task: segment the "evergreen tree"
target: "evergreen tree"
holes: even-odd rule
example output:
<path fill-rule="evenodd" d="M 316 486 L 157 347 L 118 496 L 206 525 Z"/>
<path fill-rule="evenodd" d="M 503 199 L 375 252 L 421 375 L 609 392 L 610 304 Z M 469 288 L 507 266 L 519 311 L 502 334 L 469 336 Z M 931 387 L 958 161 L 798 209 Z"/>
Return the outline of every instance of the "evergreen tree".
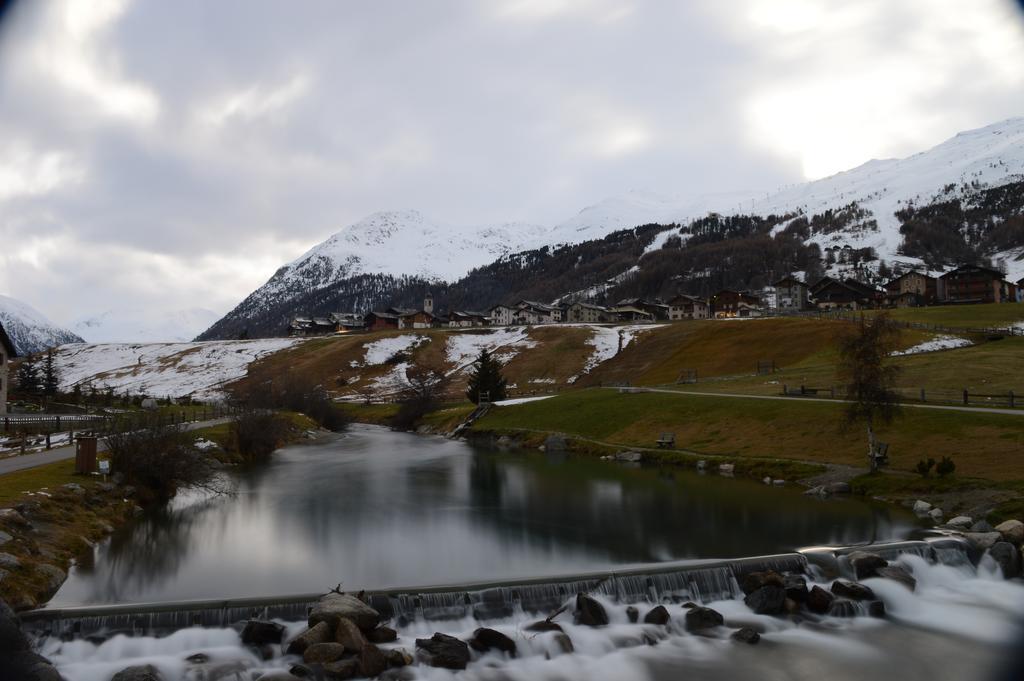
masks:
<path fill-rule="evenodd" d="M 474 371 L 470 377 L 466 394 L 469 400 L 475 404 L 480 404 L 481 394 L 486 397 L 486 401 L 493 402 L 504 399 L 507 394 L 507 382 L 501 372 L 501 365 L 485 348 L 478 357 Z"/>
<path fill-rule="evenodd" d="M 59 371 L 55 365 L 53 349 L 50 349 L 43 361 L 42 376 L 42 390 L 45 395 L 49 397 L 53 397 L 57 394 L 59 386 Z"/>
<path fill-rule="evenodd" d="M 20 392 L 30 395 L 38 395 L 42 390 L 42 382 L 40 376 L 39 369 L 35 361 L 30 356 L 21 362 L 16 373 L 16 378 Z"/>

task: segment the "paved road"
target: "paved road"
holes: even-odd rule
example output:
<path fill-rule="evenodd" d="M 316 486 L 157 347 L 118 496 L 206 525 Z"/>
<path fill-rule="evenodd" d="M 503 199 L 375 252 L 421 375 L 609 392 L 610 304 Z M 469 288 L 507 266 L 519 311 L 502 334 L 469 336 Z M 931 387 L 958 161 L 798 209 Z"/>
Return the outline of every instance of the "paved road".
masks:
<path fill-rule="evenodd" d="M 74 458 L 75 454 L 75 446 L 70 445 L 45 451 L 0 459 L 0 475 L 36 467 L 56 462 Z M 189 431 L 228 423 L 231 419 L 226 418 L 186 424 L 184 430 Z M 106 451 L 102 438 L 98 443 L 99 452 Z"/>
<path fill-rule="evenodd" d="M 651 392 L 697 396 L 736 398 L 745 399 L 779 400 L 793 402 L 809 402 L 847 403 L 848 400 L 824 398 L 804 397 L 792 397 L 773 395 L 761 395 L 690 391 L 640 387 L 628 388 L 640 392 Z M 1007 415 L 1024 417 L 1024 409 L 995 408 L 946 405 L 934 405 L 910 403 L 900 403 L 903 407 L 919 409 L 927 409 Z"/>

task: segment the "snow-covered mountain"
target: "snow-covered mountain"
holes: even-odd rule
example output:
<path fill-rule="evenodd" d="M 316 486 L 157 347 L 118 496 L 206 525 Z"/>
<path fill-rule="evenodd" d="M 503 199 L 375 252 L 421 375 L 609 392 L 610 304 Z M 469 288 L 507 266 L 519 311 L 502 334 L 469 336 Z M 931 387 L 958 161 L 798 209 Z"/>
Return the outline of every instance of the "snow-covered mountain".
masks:
<path fill-rule="evenodd" d="M 0 294 L 0 323 L 11 339 L 20 356 L 41 352 L 65 344 L 83 342 L 82 338 L 71 332 L 55 325 L 36 309 L 23 302 Z"/>
<path fill-rule="evenodd" d="M 220 316 L 211 310 L 200 308 L 194 308 L 175 311 L 151 310 L 140 308 L 118 308 L 77 320 L 72 325 L 73 331 L 90 343 L 149 343 L 189 341 L 217 320 Z"/>
<path fill-rule="evenodd" d="M 246 321 L 264 319 L 272 311 L 279 326 L 291 300 L 322 304 L 342 289 L 345 301 L 375 304 L 394 288 L 393 277 L 412 277 L 428 281 L 451 281 L 511 253 L 548 246 L 581 243 L 644 224 L 685 224 L 714 212 L 723 215 L 801 215 L 807 217 L 845 210 L 840 228 L 812 229 L 806 241 L 826 248 L 871 248 L 885 261 L 919 262 L 900 253 L 903 237 L 897 210 L 946 201 L 971 202 L 980 190 L 1024 181 L 1024 118 L 1016 118 L 958 135 L 929 150 L 901 159 L 873 160 L 851 170 L 822 179 L 771 191 L 668 197 L 637 191 L 604 200 L 551 228 L 513 223 L 496 226 L 457 226 L 436 222 L 415 211 L 378 213 L 345 228 L 282 269 L 205 334 L 204 338 L 226 338 L 246 327 Z M 1012 279 L 1024 276 L 1024 244 L 1016 244 L 1007 251 L 993 254 L 1005 264 Z M 359 296 L 360 287 L 373 288 L 373 295 Z"/>

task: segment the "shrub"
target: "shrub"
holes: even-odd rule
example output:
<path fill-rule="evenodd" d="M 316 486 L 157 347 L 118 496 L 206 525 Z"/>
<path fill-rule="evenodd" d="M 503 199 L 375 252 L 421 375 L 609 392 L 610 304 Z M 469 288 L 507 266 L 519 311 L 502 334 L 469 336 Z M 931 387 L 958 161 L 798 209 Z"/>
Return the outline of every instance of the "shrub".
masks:
<path fill-rule="evenodd" d="M 266 461 L 277 448 L 285 441 L 289 427 L 288 421 L 280 415 L 272 412 L 246 412 L 239 416 L 230 424 L 228 449 L 236 454 L 245 462 Z"/>
<path fill-rule="evenodd" d="M 398 411 L 389 421 L 390 427 L 396 430 L 413 431 L 425 415 L 436 408 L 438 401 L 438 396 L 443 392 L 446 382 L 443 372 L 421 367 L 413 367 L 406 371 L 408 386 L 403 392 Z"/>
<path fill-rule="evenodd" d="M 199 487 L 218 493 L 227 492 L 227 485 L 216 475 L 218 464 L 195 447 L 191 437 L 177 426 L 161 425 L 154 420 L 140 427 L 126 432 L 109 435 L 105 440 L 111 463 L 112 472 L 123 475 L 126 483 L 137 486 L 141 502 L 163 502 L 170 499 L 180 488 Z"/>
<path fill-rule="evenodd" d="M 955 472 L 956 466 L 951 458 L 943 456 L 941 460 L 936 467 L 936 472 L 941 479 Z"/>
<path fill-rule="evenodd" d="M 345 412 L 337 407 L 322 385 L 312 385 L 296 376 L 286 376 L 266 384 L 251 386 L 242 394 L 237 395 L 238 400 L 243 406 L 253 409 L 282 409 L 303 413 L 324 428 L 334 431 L 341 431 L 349 424 L 349 419 Z"/>
<path fill-rule="evenodd" d="M 925 478 L 928 478 L 932 469 L 936 464 L 935 459 L 930 457 L 926 460 L 921 460 L 916 464 L 915 471 Z"/>

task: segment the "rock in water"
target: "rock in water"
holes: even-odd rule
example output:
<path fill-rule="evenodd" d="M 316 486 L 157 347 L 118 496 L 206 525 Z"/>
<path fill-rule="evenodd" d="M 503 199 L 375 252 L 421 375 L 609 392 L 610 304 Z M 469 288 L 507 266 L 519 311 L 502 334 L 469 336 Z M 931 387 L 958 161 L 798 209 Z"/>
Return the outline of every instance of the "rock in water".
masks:
<path fill-rule="evenodd" d="M 808 609 L 817 614 L 826 614 L 829 610 L 835 598 L 832 594 L 816 585 L 811 588 L 808 595 L 807 604 Z"/>
<path fill-rule="evenodd" d="M 967 540 L 976 547 L 983 550 L 989 549 L 996 543 L 1002 540 L 1002 534 L 996 531 L 984 532 L 979 533 L 973 532 L 963 534 Z"/>
<path fill-rule="evenodd" d="M 888 561 L 882 557 L 873 553 L 862 551 L 854 551 L 848 555 L 848 559 L 857 579 L 864 579 L 875 576 L 878 569 L 888 566 Z"/>
<path fill-rule="evenodd" d="M 990 523 L 984 520 L 979 521 L 970 526 L 970 531 L 974 533 L 984 533 L 993 532 L 994 530 Z"/>
<path fill-rule="evenodd" d="M 662 605 L 658 605 L 646 614 L 644 618 L 644 623 L 649 624 L 661 625 L 663 626 L 668 624 L 671 618 L 667 609 Z"/>
<path fill-rule="evenodd" d="M 631 605 L 627 607 L 626 611 L 627 617 L 630 623 L 637 623 L 639 620 L 639 611 L 636 607 Z"/>
<path fill-rule="evenodd" d="M 314 606 L 309 616 L 308 625 L 312 627 L 321 622 L 327 622 L 332 629 L 337 626 L 338 622 L 342 617 L 353 621 L 363 632 L 373 630 L 380 622 L 380 616 L 378 612 L 357 598 L 347 594 L 339 594 L 331 593 L 321 598 L 319 602 Z"/>
<path fill-rule="evenodd" d="M 308 664 L 324 664 L 340 660 L 347 653 L 345 648 L 341 643 L 328 642 L 313 644 L 307 647 L 303 654 L 303 661 Z"/>
<path fill-rule="evenodd" d="M 724 617 L 718 612 L 710 608 L 702 607 L 698 606 L 687 610 L 685 617 L 685 622 L 687 630 L 693 632 L 700 631 L 724 625 Z"/>
<path fill-rule="evenodd" d="M 829 608 L 828 615 L 834 617 L 849 618 L 856 617 L 858 613 L 858 609 L 855 603 L 849 600 L 835 600 Z"/>
<path fill-rule="evenodd" d="M 758 643 L 760 639 L 760 634 L 755 630 L 749 627 L 744 627 L 732 633 L 731 638 L 734 640 L 752 645 Z"/>
<path fill-rule="evenodd" d="M 453 670 L 461 670 L 465 669 L 471 658 L 469 647 L 465 642 L 451 636 L 436 632 L 430 639 L 416 639 L 416 647 L 428 665 Z"/>
<path fill-rule="evenodd" d="M 406 650 L 399 648 L 388 650 L 385 654 L 386 658 L 390 667 L 395 668 L 404 667 L 412 664 L 414 659 Z"/>
<path fill-rule="evenodd" d="M 836 580 L 832 585 L 831 590 L 835 595 L 853 600 L 875 600 L 874 592 L 868 587 L 862 584 L 855 582 L 850 582 L 843 580 Z"/>
<path fill-rule="evenodd" d="M 3 664 L 1 678 L 22 681 L 64 681 L 62 676 L 57 670 L 47 659 L 32 651 L 19 651 L 0 657 Z"/>
<path fill-rule="evenodd" d="M 868 612 L 871 617 L 880 618 L 884 618 L 886 615 L 885 605 L 883 601 L 876 600 L 870 602 L 868 605 Z"/>
<path fill-rule="evenodd" d="M 243 645 L 260 646 L 267 644 L 278 644 L 282 641 L 285 631 L 285 627 L 275 622 L 259 620 L 249 620 L 246 624 L 241 634 Z"/>
<path fill-rule="evenodd" d="M 950 527 L 960 530 L 967 530 L 973 525 L 973 518 L 966 516 L 956 516 L 948 521 L 946 524 Z"/>
<path fill-rule="evenodd" d="M 330 642 L 332 631 L 330 626 L 325 622 L 319 622 L 289 642 L 287 649 L 288 654 L 302 655 L 309 646 L 319 643 L 323 643 Z"/>
<path fill-rule="evenodd" d="M 31 650 L 30 642 L 21 629 L 19 621 L 15 613 L 4 601 L 0 599 L 0 657 L 6 657 L 8 654 Z"/>
<path fill-rule="evenodd" d="M 470 647 L 477 651 L 482 653 L 492 649 L 498 650 L 515 658 L 517 651 L 517 645 L 513 640 L 504 634 L 493 629 L 487 628 L 478 628 L 469 642 Z"/>
<path fill-rule="evenodd" d="M 805 579 L 799 575 L 784 575 L 784 586 L 787 597 L 797 603 L 802 603 L 806 602 L 808 595 L 808 590 Z"/>
<path fill-rule="evenodd" d="M 902 584 L 912 591 L 916 590 L 916 579 L 902 567 L 898 565 L 890 565 L 876 570 L 875 574 L 877 577 L 894 580 Z"/>
<path fill-rule="evenodd" d="M 335 640 L 344 646 L 347 651 L 353 653 L 359 653 L 367 643 L 367 639 L 357 625 L 351 620 L 347 618 L 339 618 L 335 635 Z"/>
<path fill-rule="evenodd" d="M 151 665 L 141 665 L 128 667 L 115 674 L 110 681 L 162 681 L 162 677 L 157 669 Z"/>
<path fill-rule="evenodd" d="M 358 659 L 350 658 L 325 664 L 322 667 L 325 676 L 330 679 L 343 680 L 355 677 L 360 671 Z M 260 676 L 258 681 L 263 681 L 266 677 Z"/>
<path fill-rule="evenodd" d="M 989 554 L 1001 568 L 1004 578 L 1009 579 L 1015 578 L 1021 575 L 1021 555 L 1018 549 L 1013 544 L 1003 541 L 995 543 L 989 550 Z"/>
<path fill-rule="evenodd" d="M 921 516 L 927 515 L 932 509 L 932 505 L 929 503 L 922 500 L 916 500 L 913 506 L 913 512 L 918 515 Z"/>
<path fill-rule="evenodd" d="M 377 677 L 387 669 L 389 665 L 384 653 L 376 646 L 376 645 L 367 643 L 357 657 L 360 672 L 362 675 L 370 678 Z"/>
<path fill-rule="evenodd" d="M 786 590 L 781 586 L 773 584 L 768 584 L 747 595 L 744 600 L 745 604 L 756 614 L 769 615 L 776 615 L 782 613 L 785 607 L 786 595 Z"/>
<path fill-rule="evenodd" d="M 578 624 L 589 626 L 602 626 L 607 625 L 609 621 L 608 616 L 603 606 L 595 599 L 585 594 L 580 593 L 577 597 L 575 617 Z"/>
<path fill-rule="evenodd" d="M 781 587 L 785 587 L 785 581 L 782 575 L 774 571 L 762 571 L 760 572 L 752 572 L 743 576 L 739 583 L 742 591 L 748 595 L 767 585 L 773 585 Z"/>
<path fill-rule="evenodd" d="M 389 643 L 397 640 L 397 630 L 384 626 L 380 626 L 366 634 L 366 640 L 374 644 Z M 340 634 L 340 627 L 339 629 L 339 636 Z"/>
<path fill-rule="evenodd" d="M 1024 541 L 1024 523 L 1018 520 L 1008 520 L 998 525 L 993 529 L 1001 534 L 1004 540 L 1019 547 Z"/>

